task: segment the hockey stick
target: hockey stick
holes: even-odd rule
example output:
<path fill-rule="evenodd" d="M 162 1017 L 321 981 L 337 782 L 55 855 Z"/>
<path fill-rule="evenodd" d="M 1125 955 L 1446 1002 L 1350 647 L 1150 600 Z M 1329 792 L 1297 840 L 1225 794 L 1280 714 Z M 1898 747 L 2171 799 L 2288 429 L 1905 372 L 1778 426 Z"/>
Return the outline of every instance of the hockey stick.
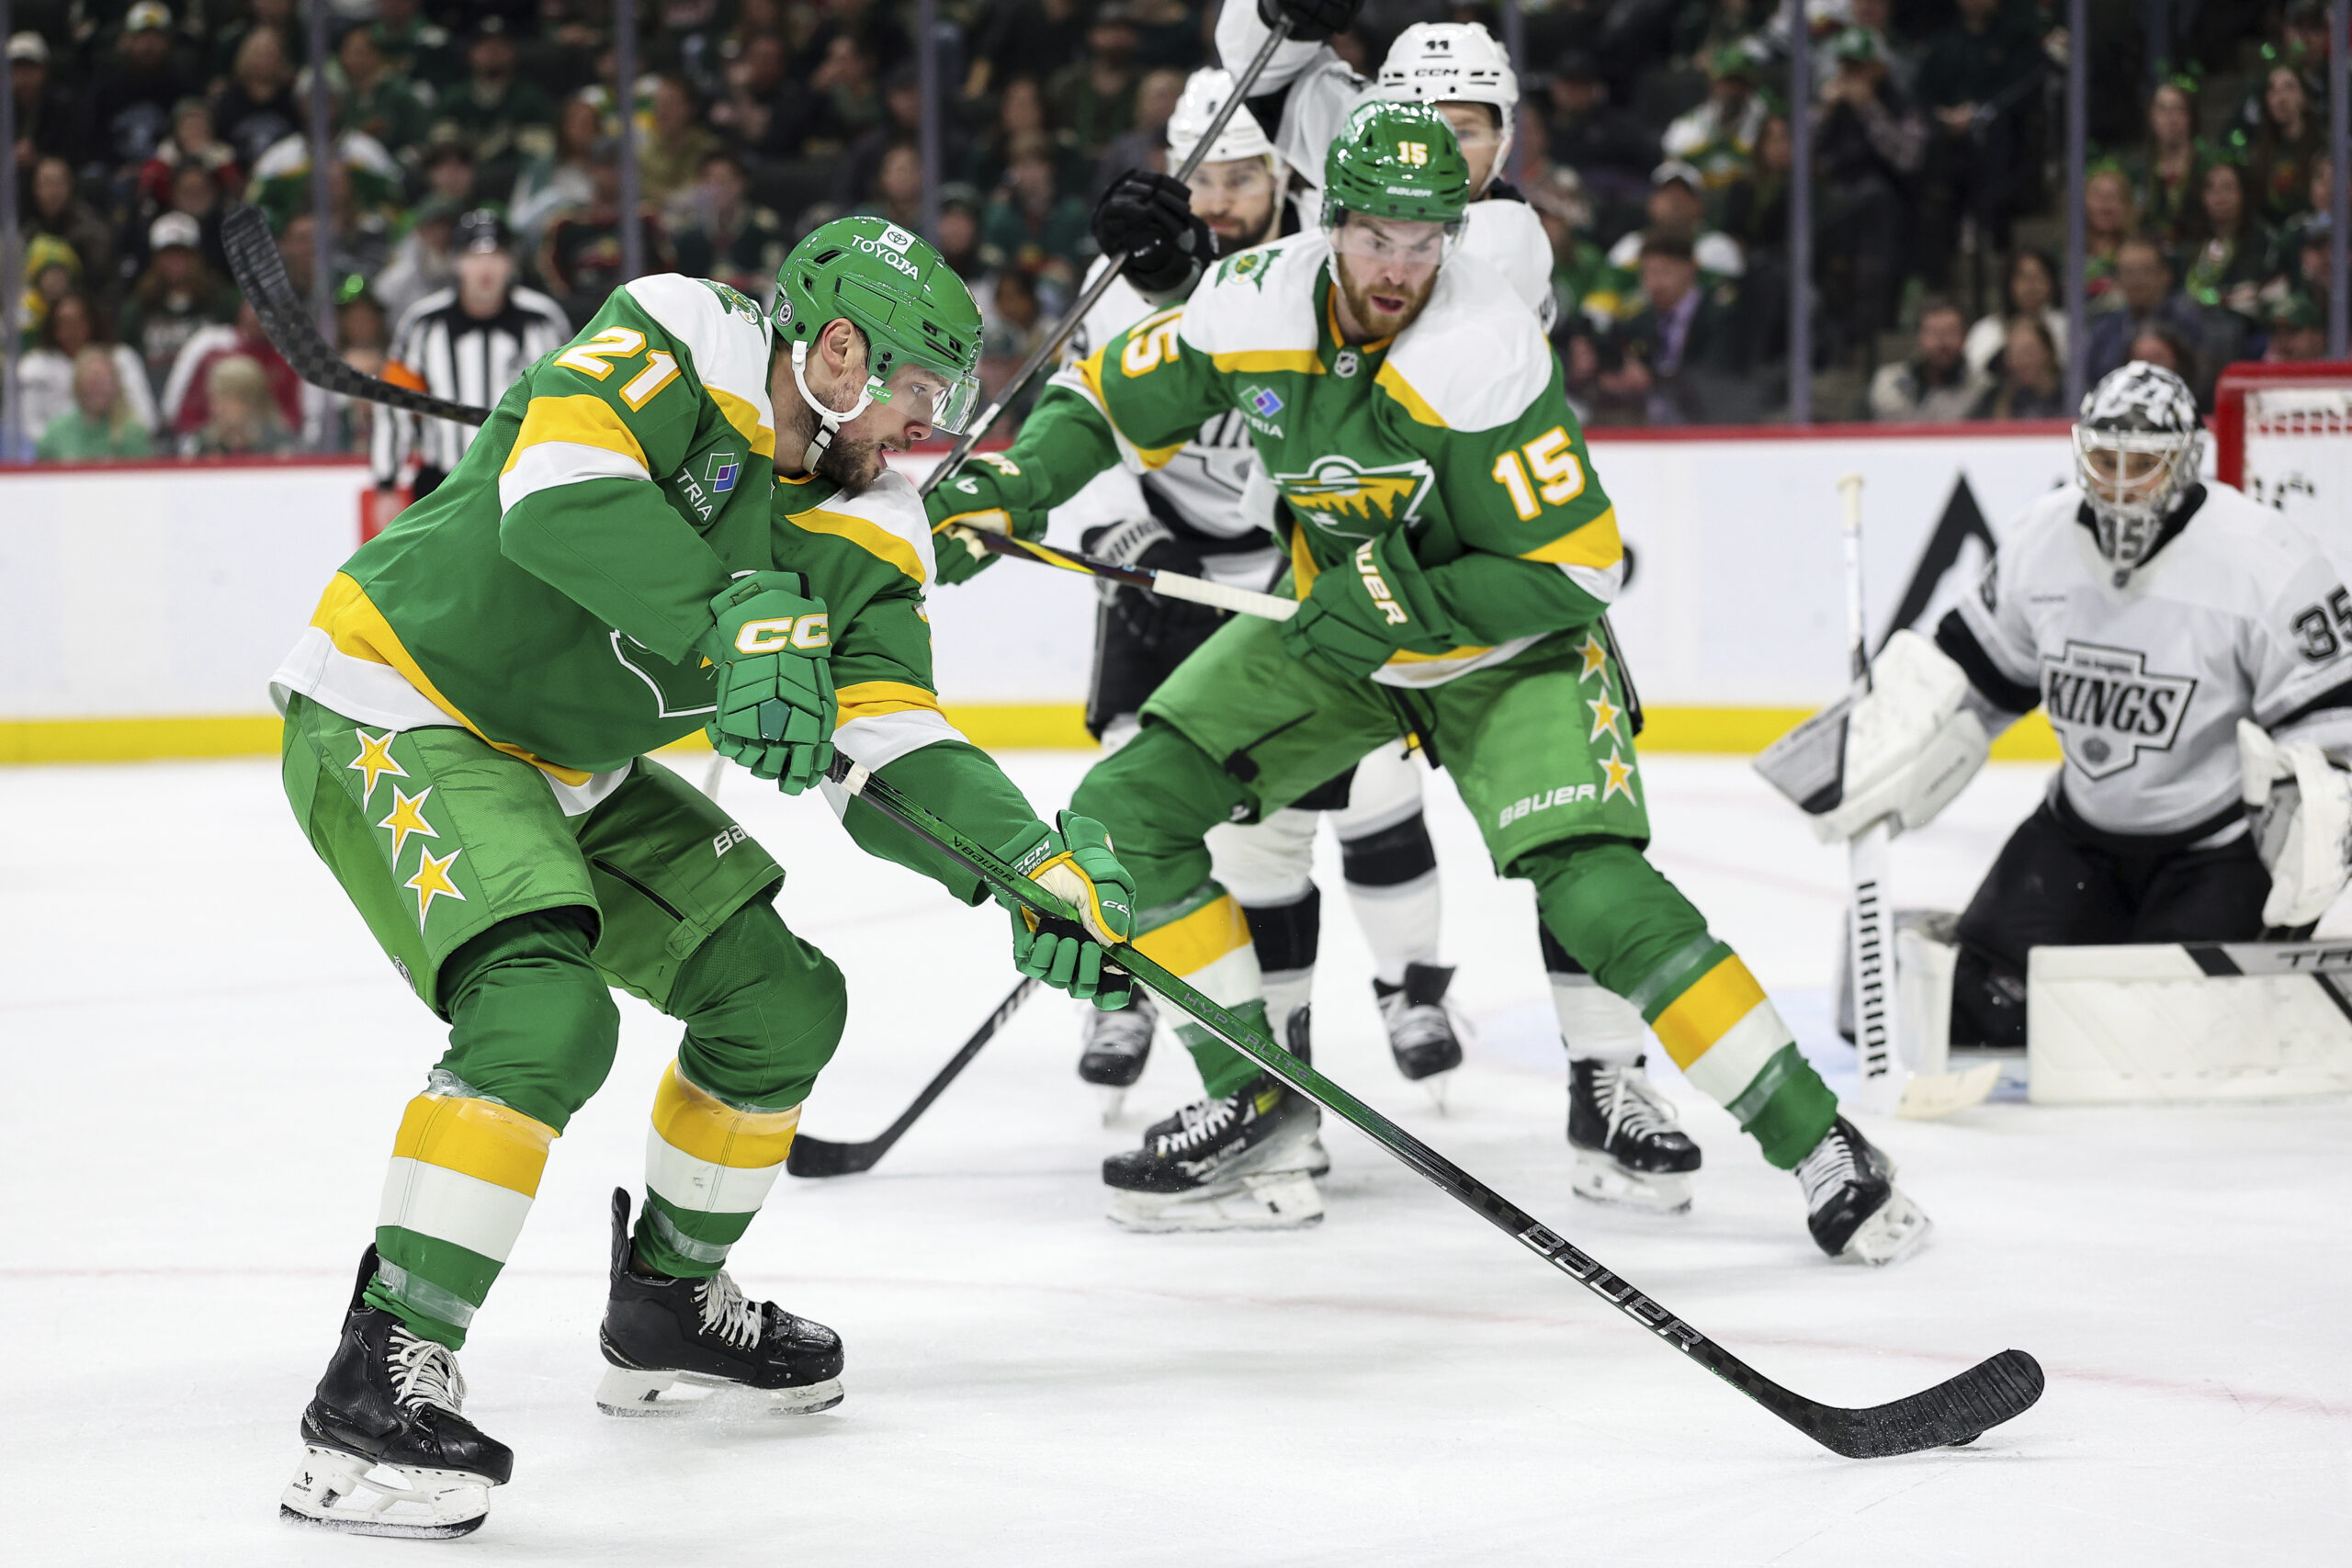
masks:
<path fill-rule="evenodd" d="M 1571 1243 L 1308 1065 L 1270 1041 L 1128 943 L 1108 949 L 1119 965 L 1182 1011 L 1329 1112 L 1355 1127 L 1412 1169 L 1661 1339 L 1825 1447 L 1848 1458 L 1883 1457 L 1966 1442 L 2031 1407 L 2043 1391 L 2043 1373 L 2031 1355 L 2008 1349 L 1928 1390 L 1879 1406 L 1853 1409 L 1823 1404 L 1789 1391 L 1757 1371 Z M 974 874 L 992 891 L 1047 919 L 1077 924 L 1076 914 L 1052 895 L 865 769 L 840 759 L 831 775 L 842 787 Z"/>
<path fill-rule="evenodd" d="M 452 401 L 368 377 L 346 365 L 322 335 L 292 282 L 264 215 L 256 207 L 243 203 L 230 208 L 221 223 L 222 243 L 233 276 L 273 346 L 307 384 L 334 393 L 457 423 L 480 425 L 489 419 L 492 411 Z"/>
<path fill-rule="evenodd" d="M 817 1179 L 864 1172 L 874 1166 L 962 1071 L 1005 1022 L 1009 1021 L 1040 983 L 1025 976 L 992 1013 L 909 1106 L 882 1134 L 863 1143 L 841 1144 L 802 1135 L 796 1138 L 786 1156 L 786 1168 L 792 1176 Z"/>
<path fill-rule="evenodd" d="M 1998 1083 L 1999 1065 L 1990 1063 L 1962 1073 L 1918 1073 L 1896 1048 L 1886 1010 L 1894 981 L 1893 918 L 1885 889 L 1894 819 L 1881 817 L 1849 843 L 1849 946 L 1852 1007 L 1860 1077 L 1857 1100 L 1867 1110 L 1915 1119 L 1937 1119 L 1983 1101 Z M 1838 480 L 1842 498 L 1848 628 L 1856 699 L 1872 690 L 1862 567 L 1861 475 L 1849 473 Z"/>
<path fill-rule="evenodd" d="M 1130 254 L 1124 252 L 1108 258 L 1102 269 L 1048 335 L 1020 366 L 1013 377 L 926 479 L 919 492 L 927 497 L 949 473 L 960 467 L 1003 412 L 1045 366 L 1050 363 L 1121 273 Z M 1277 20 L 1263 45 L 1234 82 L 1233 88 L 1174 175 L 1180 185 L 1190 181 L 1279 48 L 1288 40 L 1293 24 L 1287 19 Z"/>

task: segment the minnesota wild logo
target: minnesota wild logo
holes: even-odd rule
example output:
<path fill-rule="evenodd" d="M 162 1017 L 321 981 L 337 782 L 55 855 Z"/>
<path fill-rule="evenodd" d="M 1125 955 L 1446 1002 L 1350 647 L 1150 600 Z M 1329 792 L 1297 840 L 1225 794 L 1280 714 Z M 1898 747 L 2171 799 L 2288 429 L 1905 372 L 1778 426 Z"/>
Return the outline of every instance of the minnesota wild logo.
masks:
<path fill-rule="evenodd" d="M 1316 458 L 1303 473 L 1277 473 L 1272 478 L 1291 504 L 1324 531 L 1342 537 L 1364 538 L 1385 530 L 1379 525 L 1413 520 L 1433 480 L 1433 470 L 1425 459 L 1367 468 L 1344 456 L 1330 455 Z M 1363 531 L 1350 530 L 1344 523 L 1356 518 L 1374 526 Z"/>
<path fill-rule="evenodd" d="M 729 285 L 715 280 L 704 279 L 705 285 L 716 294 L 726 308 L 756 326 L 763 319 L 760 306 Z"/>
<path fill-rule="evenodd" d="M 1261 291 L 1264 288 L 1269 253 L 1252 249 L 1229 257 L 1223 263 L 1219 277 L 1220 282 L 1246 279 L 1252 280 Z"/>

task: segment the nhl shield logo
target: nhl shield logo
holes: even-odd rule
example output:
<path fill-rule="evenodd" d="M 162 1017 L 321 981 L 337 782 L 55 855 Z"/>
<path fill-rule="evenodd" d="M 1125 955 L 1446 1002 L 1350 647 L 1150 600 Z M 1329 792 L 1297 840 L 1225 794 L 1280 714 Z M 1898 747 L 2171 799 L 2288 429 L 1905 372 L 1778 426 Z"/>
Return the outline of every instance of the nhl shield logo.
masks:
<path fill-rule="evenodd" d="M 2060 737 L 2065 761 L 2097 781 L 2132 767 L 2141 752 L 2168 750 L 2177 738 L 2197 683 L 2196 679 L 2146 671 L 2143 652 L 2067 640 L 2063 654 L 2044 656 L 2041 669 L 2045 711 Z"/>
<path fill-rule="evenodd" d="M 1351 378 L 1356 374 L 1359 367 L 1360 360 L 1357 351 L 1351 348 L 1342 348 L 1336 356 L 1333 366 L 1333 374 L 1340 378 Z"/>
<path fill-rule="evenodd" d="M 711 455 L 706 467 L 705 482 L 714 493 L 723 493 L 731 491 L 735 486 L 740 473 L 741 457 L 733 452 L 718 452 Z"/>

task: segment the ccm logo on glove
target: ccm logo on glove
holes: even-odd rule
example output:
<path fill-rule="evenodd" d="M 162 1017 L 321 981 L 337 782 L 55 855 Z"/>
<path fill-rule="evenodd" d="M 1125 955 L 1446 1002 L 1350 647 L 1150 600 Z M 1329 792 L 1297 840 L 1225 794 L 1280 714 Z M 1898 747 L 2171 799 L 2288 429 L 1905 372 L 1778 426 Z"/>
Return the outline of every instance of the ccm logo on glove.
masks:
<path fill-rule="evenodd" d="M 803 651 L 825 648 L 830 644 L 829 613 L 814 613 L 797 616 L 748 621 L 739 628 L 733 645 L 741 654 L 756 655 L 781 651 L 787 648 Z"/>
<path fill-rule="evenodd" d="M 1369 595 L 1380 610 L 1387 624 L 1396 626 L 1408 624 L 1409 616 L 1402 606 L 1396 603 L 1379 571 L 1374 558 L 1374 540 L 1365 540 L 1354 552 L 1354 562 Z"/>

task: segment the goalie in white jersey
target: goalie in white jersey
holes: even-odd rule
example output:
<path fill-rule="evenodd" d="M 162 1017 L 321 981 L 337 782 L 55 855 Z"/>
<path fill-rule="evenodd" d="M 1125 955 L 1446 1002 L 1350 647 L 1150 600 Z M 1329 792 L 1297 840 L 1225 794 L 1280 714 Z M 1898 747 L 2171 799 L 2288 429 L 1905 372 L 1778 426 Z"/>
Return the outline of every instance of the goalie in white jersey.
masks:
<path fill-rule="evenodd" d="M 1840 840 L 1891 814 L 1908 829 L 1926 823 L 1973 776 L 1992 737 L 2039 705 L 2059 737 L 2064 761 L 2041 806 L 2013 834 L 1958 922 L 1951 1043 L 2022 1046 L 2027 956 L 2031 947 L 2302 936 L 2346 886 L 2352 789 L 2352 599 L 2315 543 L 2233 487 L 2197 479 L 2202 438 L 2189 389 L 2171 372 L 2137 361 L 2110 373 L 2085 400 L 2075 432 L 2076 481 L 2033 503 L 2010 528 L 1975 592 L 1940 622 L 1933 640 L 1898 631 L 1874 664 L 1875 687 L 1849 717 L 1842 799 L 1815 818 L 1824 838 Z"/>

